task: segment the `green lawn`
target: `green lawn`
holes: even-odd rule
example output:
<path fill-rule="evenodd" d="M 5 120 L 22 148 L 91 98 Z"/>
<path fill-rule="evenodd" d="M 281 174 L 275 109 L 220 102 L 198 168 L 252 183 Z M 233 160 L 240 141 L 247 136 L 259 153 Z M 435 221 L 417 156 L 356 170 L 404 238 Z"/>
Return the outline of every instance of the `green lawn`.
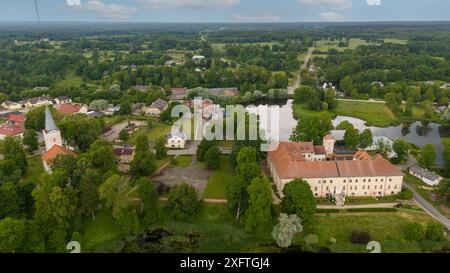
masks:
<path fill-rule="evenodd" d="M 101 210 L 97 212 L 95 221 L 92 220 L 92 218 L 86 218 L 84 224 L 83 235 L 83 239 L 81 247 L 87 251 L 94 251 L 98 247 L 102 245 L 116 241 L 121 239 L 120 232 L 118 227 L 115 221 L 112 216 L 110 211 L 105 210 Z"/>
<path fill-rule="evenodd" d="M 79 86 L 83 81 L 81 77 L 80 76 L 76 76 L 74 72 L 70 72 L 72 73 L 67 74 L 65 78 L 65 79 L 62 80 L 55 84 L 55 89 L 58 89 L 63 88 L 69 86 Z"/>
<path fill-rule="evenodd" d="M 304 116 L 321 118 L 321 119 L 330 120 L 334 118 L 335 116 L 336 115 L 329 111 L 313 111 L 306 109 L 307 108 L 303 105 L 294 104 L 293 108 L 294 116 L 297 119 Z"/>
<path fill-rule="evenodd" d="M 178 156 L 175 160 L 174 164 L 173 165 L 178 167 L 185 168 L 189 167 L 191 164 L 193 157 L 194 156 Z"/>
<path fill-rule="evenodd" d="M 395 212 L 372 212 L 342 213 L 317 214 L 315 218 L 315 226 L 314 231 L 319 237 L 319 245 L 328 245 L 331 237 L 335 238 L 338 243 L 350 243 L 350 237 L 353 230 L 366 231 L 371 235 L 371 239 L 382 243 L 387 240 L 401 240 L 405 239 L 404 234 L 404 230 L 406 225 L 413 222 L 421 223 L 425 223 L 433 219 L 423 212 L 409 211 L 402 210 Z"/>
<path fill-rule="evenodd" d="M 339 101 L 337 109 L 335 111 L 337 115 L 349 116 L 361 119 L 366 121 L 368 126 L 387 127 L 394 124 L 396 120 L 395 116 L 389 108 L 383 104 L 378 103 L 366 102 L 343 101 Z"/>
<path fill-rule="evenodd" d="M 225 199 L 225 187 L 232 177 L 233 170 L 231 168 L 228 161 L 229 156 L 221 156 L 220 161 L 221 162 L 219 170 L 213 172 L 213 173 L 209 178 L 208 182 L 203 195 L 203 198 L 208 199 Z"/>
<path fill-rule="evenodd" d="M 127 139 L 127 143 L 132 144 L 134 144 L 138 135 L 142 133 L 147 134 L 148 138 L 151 140 L 155 140 L 155 141 L 160 138 L 164 138 L 166 136 L 165 135 L 169 134 L 171 130 L 171 126 L 159 123 L 153 123 L 151 128 L 145 127 L 140 128 L 139 130 L 132 134 L 128 140 Z"/>

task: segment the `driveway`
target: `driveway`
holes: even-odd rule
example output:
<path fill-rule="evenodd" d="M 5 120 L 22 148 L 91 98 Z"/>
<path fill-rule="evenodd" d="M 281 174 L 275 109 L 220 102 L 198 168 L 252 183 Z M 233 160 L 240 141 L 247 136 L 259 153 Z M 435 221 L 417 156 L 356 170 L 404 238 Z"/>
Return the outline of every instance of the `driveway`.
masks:
<path fill-rule="evenodd" d="M 409 189 L 413 192 L 414 198 L 417 204 L 424 209 L 424 211 L 428 213 L 431 216 L 442 224 L 450 231 L 450 220 L 443 215 L 431 204 L 426 200 L 416 191 L 414 187 L 410 185 L 406 182 L 403 182 L 403 188 Z"/>
<path fill-rule="evenodd" d="M 128 120 L 119 123 L 112 126 L 111 130 L 102 134 L 102 138 L 106 140 L 111 142 L 119 138 L 119 136 L 120 132 L 128 126 Z M 143 121 L 131 120 L 130 123 L 134 123 L 136 127 L 141 127 L 145 125 L 145 122 Z"/>

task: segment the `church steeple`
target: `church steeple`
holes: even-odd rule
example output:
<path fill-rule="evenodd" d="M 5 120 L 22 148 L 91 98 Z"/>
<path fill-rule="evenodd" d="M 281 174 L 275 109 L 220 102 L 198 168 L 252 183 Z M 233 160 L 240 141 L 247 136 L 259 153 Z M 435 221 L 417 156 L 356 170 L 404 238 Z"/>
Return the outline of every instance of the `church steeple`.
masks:
<path fill-rule="evenodd" d="M 50 111 L 48 107 L 49 106 L 46 106 L 45 113 L 45 129 L 48 133 L 49 132 L 53 130 L 58 130 L 58 127 L 57 127 Z"/>
<path fill-rule="evenodd" d="M 44 139 L 45 141 L 46 151 L 49 151 L 53 146 L 57 145 L 62 147 L 63 146 L 62 141 L 62 139 L 60 131 L 56 125 L 56 124 L 48 107 L 49 106 L 46 106 L 45 113 L 45 128 L 43 131 Z"/>

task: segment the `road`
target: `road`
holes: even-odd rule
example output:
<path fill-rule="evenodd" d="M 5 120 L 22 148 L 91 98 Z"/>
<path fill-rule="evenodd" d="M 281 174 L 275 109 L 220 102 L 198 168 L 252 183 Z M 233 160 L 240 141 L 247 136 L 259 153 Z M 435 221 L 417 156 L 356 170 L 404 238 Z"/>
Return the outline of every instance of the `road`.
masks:
<path fill-rule="evenodd" d="M 330 205 L 317 205 L 317 209 L 343 209 L 341 210 L 348 209 L 356 209 L 375 208 L 393 208 L 400 203 L 378 203 L 376 204 L 354 205 L 346 205 L 342 206 Z"/>
<path fill-rule="evenodd" d="M 431 204 L 426 200 L 416 191 L 414 187 L 410 185 L 406 182 L 403 182 L 403 187 L 412 191 L 416 202 L 421 208 L 431 216 L 442 224 L 449 230 L 450 230 L 450 220 L 443 215 Z"/>
<path fill-rule="evenodd" d="M 295 90 L 301 85 L 301 71 L 307 67 L 309 63 L 313 52 L 315 48 L 314 47 L 310 47 L 306 55 L 303 63 L 300 67 L 300 69 L 298 75 L 298 76 L 293 85 L 288 87 L 288 95 L 293 95 Z"/>

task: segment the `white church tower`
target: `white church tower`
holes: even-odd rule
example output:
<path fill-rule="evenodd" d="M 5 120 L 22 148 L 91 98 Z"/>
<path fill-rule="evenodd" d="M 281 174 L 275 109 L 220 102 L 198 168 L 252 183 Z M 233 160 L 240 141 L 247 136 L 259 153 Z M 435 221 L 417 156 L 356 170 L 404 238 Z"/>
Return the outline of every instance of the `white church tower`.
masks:
<path fill-rule="evenodd" d="M 331 156 L 334 152 L 335 139 L 334 139 L 332 135 L 326 135 L 323 139 L 323 145 L 325 149 L 327 157 Z"/>
<path fill-rule="evenodd" d="M 56 125 L 48 106 L 46 106 L 45 113 L 45 129 L 43 130 L 43 134 L 46 147 L 46 151 L 49 151 L 54 145 L 58 145 L 62 147 L 62 140 L 61 133 L 57 126 Z"/>

